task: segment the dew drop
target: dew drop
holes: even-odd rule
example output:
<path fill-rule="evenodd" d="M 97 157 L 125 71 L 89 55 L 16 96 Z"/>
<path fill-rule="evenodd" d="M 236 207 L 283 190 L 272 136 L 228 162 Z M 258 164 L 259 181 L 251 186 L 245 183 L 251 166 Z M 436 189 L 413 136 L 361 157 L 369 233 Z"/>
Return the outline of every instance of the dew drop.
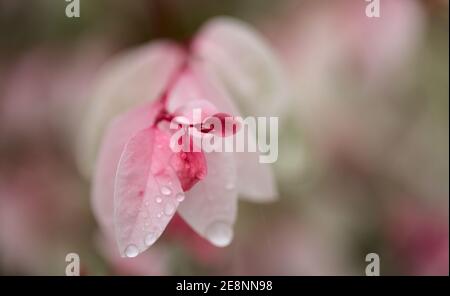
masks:
<path fill-rule="evenodd" d="M 187 158 L 187 156 L 185 152 L 184 152 L 182 153 L 181 153 L 180 157 L 182 158 L 180 159 L 184 159 L 183 160 Z"/>
<path fill-rule="evenodd" d="M 171 203 L 167 203 L 164 209 L 164 213 L 168 216 L 172 215 L 174 213 L 175 209 L 174 205 Z"/>
<path fill-rule="evenodd" d="M 160 213 L 158 213 L 157 216 L 159 218 L 161 218 L 162 214 Z"/>
<path fill-rule="evenodd" d="M 156 202 L 159 203 L 161 203 L 162 202 L 162 198 L 159 196 L 156 197 Z"/>
<path fill-rule="evenodd" d="M 152 245 L 156 240 L 157 236 L 155 232 L 149 232 L 151 233 L 147 234 L 144 240 L 145 245 L 148 246 Z"/>
<path fill-rule="evenodd" d="M 206 237 L 210 240 L 210 242 L 216 246 L 220 247 L 224 247 L 230 244 L 231 241 L 233 236 L 233 231 L 231 227 L 228 223 L 219 221 L 218 222 L 214 222 L 208 226 L 205 232 Z"/>
<path fill-rule="evenodd" d="M 167 196 L 171 194 L 172 192 L 170 188 L 166 186 L 162 186 L 161 188 L 161 192 L 162 194 Z"/>
<path fill-rule="evenodd" d="M 176 196 L 176 198 L 178 202 L 182 202 L 185 198 L 185 194 L 183 193 L 178 193 Z"/>
<path fill-rule="evenodd" d="M 128 246 L 125 250 L 125 254 L 128 258 L 132 258 L 137 256 L 139 254 L 139 250 L 138 249 L 135 245 L 132 244 Z"/>

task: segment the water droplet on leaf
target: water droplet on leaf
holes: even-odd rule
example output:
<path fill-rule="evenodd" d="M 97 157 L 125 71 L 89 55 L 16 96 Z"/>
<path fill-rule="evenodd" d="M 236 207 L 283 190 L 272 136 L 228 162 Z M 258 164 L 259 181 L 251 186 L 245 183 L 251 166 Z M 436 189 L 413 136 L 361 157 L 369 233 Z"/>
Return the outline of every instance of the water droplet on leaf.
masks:
<path fill-rule="evenodd" d="M 210 240 L 210 242 L 216 246 L 220 247 L 224 247 L 230 244 L 231 241 L 233 236 L 233 231 L 231 227 L 228 223 L 219 221 L 220 222 L 214 222 L 208 226 L 205 232 L 206 237 Z"/>
<path fill-rule="evenodd" d="M 147 234 L 144 240 L 145 245 L 148 246 L 152 245 L 155 242 L 157 237 L 156 233 L 153 232 L 149 232 L 151 233 Z"/>
<path fill-rule="evenodd" d="M 125 254 L 128 258 L 132 258 L 137 256 L 139 254 L 139 250 L 138 249 L 135 245 L 132 244 L 128 246 L 125 250 Z"/>
<path fill-rule="evenodd" d="M 182 202 L 185 198 L 185 197 L 184 193 L 178 193 L 176 196 L 176 198 L 178 202 Z"/>
<path fill-rule="evenodd" d="M 166 186 L 162 186 L 161 188 L 161 192 L 162 194 L 167 196 L 171 194 L 172 192 L 170 188 Z"/>

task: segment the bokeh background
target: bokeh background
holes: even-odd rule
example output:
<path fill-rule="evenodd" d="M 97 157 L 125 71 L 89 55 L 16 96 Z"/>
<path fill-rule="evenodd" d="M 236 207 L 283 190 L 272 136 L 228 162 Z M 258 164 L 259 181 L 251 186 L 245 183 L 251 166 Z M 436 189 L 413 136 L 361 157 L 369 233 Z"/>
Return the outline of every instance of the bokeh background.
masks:
<path fill-rule="evenodd" d="M 66 2 L 62 0 L 0 0 L 0 275 L 64 275 L 66 253 L 77 252 L 81 259 L 81 272 L 85 275 L 135 274 L 170 275 L 198 275 L 213 274 L 364 275 L 365 255 L 374 251 L 381 257 L 381 275 L 449 275 L 449 83 L 449 40 L 448 1 L 381 0 L 381 19 L 366 18 L 364 0 L 309 1 L 229 0 L 81 1 L 81 18 L 65 17 Z M 280 192 L 280 202 L 260 205 L 241 202 L 233 243 L 225 249 L 214 248 L 194 233 L 179 219 L 175 219 L 157 244 L 141 256 L 128 260 L 119 258 L 116 247 L 103 242 L 91 211 L 89 199 L 90 181 L 83 178 L 77 169 L 75 151 L 77 130 L 82 120 L 89 92 L 98 70 L 112 55 L 157 38 L 186 40 L 208 19 L 216 15 L 230 15 L 249 22 L 265 35 L 285 65 L 293 90 L 280 115 L 279 160 L 273 165 Z"/>

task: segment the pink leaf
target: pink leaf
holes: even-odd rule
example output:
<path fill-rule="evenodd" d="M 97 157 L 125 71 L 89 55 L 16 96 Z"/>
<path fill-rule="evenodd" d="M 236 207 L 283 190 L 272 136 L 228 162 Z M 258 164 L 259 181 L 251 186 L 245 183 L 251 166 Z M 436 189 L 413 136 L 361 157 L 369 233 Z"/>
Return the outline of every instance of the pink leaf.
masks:
<path fill-rule="evenodd" d="M 206 177 L 207 173 L 207 166 L 205 157 L 203 152 L 185 152 L 181 151 L 172 157 L 171 162 L 172 167 L 176 172 L 178 178 L 184 191 L 189 191 L 197 182 L 202 180 Z"/>
<path fill-rule="evenodd" d="M 133 109 L 115 118 L 110 124 L 103 139 L 95 169 L 92 190 L 92 204 L 95 217 L 107 235 L 112 239 L 114 236 L 113 213 L 114 181 L 120 157 L 125 146 L 130 137 L 139 131 L 149 126 L 153 121 L 162 108 L 161 104 L 157 102 L 155 103 L 147 103 L 142 106 Z"/>
<path fill-rule="evenodd" d="M 129 140 L 122 154 L 117 171 L 114 196 L 116 237 L 121 255 L 129 257 L 134 257 L 145 250 L 154 243 L 161 234 L 174 214 L 180 201 L 184 199 L 184 194 L 175 171 L 169 164 L 170 160 L 174 155 L 169 146 L 169 135 L 155 128 L 149 128 L 139 132 Z"/>
<path fill-rule="evenodd" d="M 179 212 L 182 218 L 198 233 L 215 245 L 221 247 L 227 246 L 231 241 L 233 236 L 233 232 L 232 228 L 236 218 L 237 206 L 236 165 L 235 164 L 234 153 L 211 152 L 205 154 L 208 166 L 208 174 L 205 179 L 192 188 L 187 194 L 186 201 L 181 204 L 179 208 Z"/>

